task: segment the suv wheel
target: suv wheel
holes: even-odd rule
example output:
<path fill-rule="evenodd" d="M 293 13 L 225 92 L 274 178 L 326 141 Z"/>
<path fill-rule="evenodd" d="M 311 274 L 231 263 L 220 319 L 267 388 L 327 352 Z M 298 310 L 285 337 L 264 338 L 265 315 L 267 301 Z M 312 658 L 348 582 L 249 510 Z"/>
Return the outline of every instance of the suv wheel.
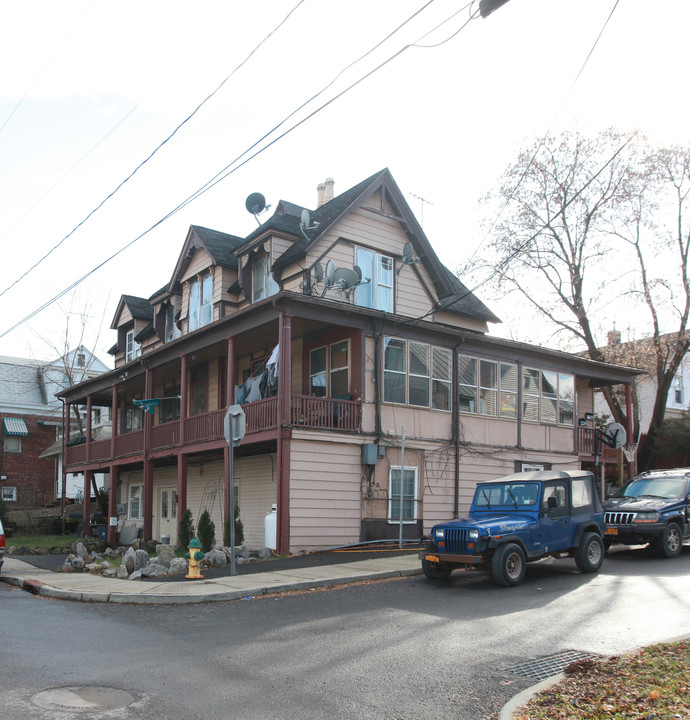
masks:
<path fill-rule="evenodd" d="M 430 562 L 422 558 L 422 569 L 425 576 L 429 579 L 441 579 L 449 577 L 453 567 L 443 564 Z M 430 544 L 424 549 L 429 552 L 437 552 L 437 548 Z"/>
<path fill-rule="evenodd" d="M 605 551 L 604 543 L 598 534 L 592 532 L 588 532 L 583 535 L 580 545 L 575 550 L 574 556 L 576 564 L 579 570 L 586 573 L 590 573 L 597 572 L 603 563 Z"/>
<path fill-rule="evenodd" d="M 681 553 L 683 540 L 681 528 L 675 523 L 671 522 L 665 527 L 662 535 L 658 540 L 655 545 L 658 552 L 662 557 L 672 558 L 676 557 Z"/>
<path fill-rule="evenodd" d="M 499 547 L 493 555 L 491 565 L 492 573 L 494 581 L 498 584 L 507 587 L 518 585 L 524 580 L 526 568 L 526 560 L 525 555 L 521 547 L 514 543 L 508 543 Z"/>

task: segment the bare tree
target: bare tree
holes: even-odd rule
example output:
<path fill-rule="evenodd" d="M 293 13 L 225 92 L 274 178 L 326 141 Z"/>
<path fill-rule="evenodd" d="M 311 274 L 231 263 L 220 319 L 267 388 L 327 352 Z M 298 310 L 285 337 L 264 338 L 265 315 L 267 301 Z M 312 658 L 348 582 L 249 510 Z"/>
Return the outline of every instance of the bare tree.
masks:
<path fill-rule="evenodd" d="M 564 334 L 585 347 L 591 359 L 629 364 L 639 363 L 653 374 L 658 387 L 649 433 L 651 438 L 664 420 L 667 392 L 690 343 L 687 328 L 690 294 L 688 279 L 688 232 L 683 223 L 690 186 L 690 150 L 683 148 L 650 149 L 637 134 L 623 134 L 608 130 L 591 139 L 572 132 L 541 142 L 522 154 L 506 171 L 499 190 L 488 199 L 499 218 L 491 228 L 485 255 L 471 270 L 478 275 L 487 275 L 500 295 L 516 293 L 545 319 L 556 335 Z M 640 335 L 651 338 L 646 358 L 611 356 L 595 337 L 596 326 L 615 320 L 617 313 L 628 312 L 632 304 L 644 310 L 634 317 Z M 614 420 L 625 424 L 625 407 L 616 388 L 602 388 Z M 646 467 L 650 447 L 640 449 L 639 466 Z"/>

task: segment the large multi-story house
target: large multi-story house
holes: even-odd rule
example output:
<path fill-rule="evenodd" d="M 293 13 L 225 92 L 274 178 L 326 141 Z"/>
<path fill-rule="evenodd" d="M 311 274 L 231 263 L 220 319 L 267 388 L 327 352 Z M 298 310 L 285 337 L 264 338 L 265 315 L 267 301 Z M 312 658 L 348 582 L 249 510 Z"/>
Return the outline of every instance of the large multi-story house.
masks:
<path fill-rule="evenodd" d="M 3 444 L 0 450 L 0 495 L 5 502 L 26 506 L 45 505 L 61 495 L 60 481 L 63 477 L 61 464 L 63 419 L 63 405 L 56 397 L 56 393 L 74 383 L 109 369 L 82 345 L 51 362 L 27 358 L 0 357 L 0 418 L 2 422 Z M 94 428 L 109 420 L 109 411 L 105 409 L 102 420 L 94 414 Z M 75 404 L 72 420 L 76 432 L 78 428 L 79 409 Z M 70 474 L 65 480 L 72 483 L 75 479 Z M 79 482 L 83 487 L 83 476 Z"/>
<path fill-rule="evenodd" d="M 87 424 L 85 442 L 67 447 L 66 469 L 110 473 L 110 542 L 115 541 L 115 523 L 140 526 L 145 539 L 176 538 L 180 513 L 188 507 L 196 520 L 205 508 L 210 511 L 218 532 L 229 512 L 229 448 L 223 431 L 227 407 L 240 404 L 245 414 L 246 435 L 233 451 L 234 483 L 248 546 L 263 547 L 266 515 L 277 505 L 277 550 L 284 553 L 383 538 L 419 537 L 426 527 L 466 510 L 477 481 L 528 468 L 578 468 L 593 461 L 593 430 L 578 421 L 593 410 L 593 386 L 631 381 L 636 371 L 487 335 L 488 325 L 500 320 L 441 263 L 388 170 L 383 170 L 334 198 L 331 179 L 318 187 L 319 206 L 312 212 L 284 200 L 247 238 L 191 226 L 168 284 L 146 299 L 123 295 L 112 324 L 117 333 L 114 370 L 60 393 L 66 404 L 85 405 L 90 413 L 100 406 L 113 409 L 113 437 L 97 442 Z M 258 216 L 265 202 L 257 193 L 247 198 L 247 208 Z"/>

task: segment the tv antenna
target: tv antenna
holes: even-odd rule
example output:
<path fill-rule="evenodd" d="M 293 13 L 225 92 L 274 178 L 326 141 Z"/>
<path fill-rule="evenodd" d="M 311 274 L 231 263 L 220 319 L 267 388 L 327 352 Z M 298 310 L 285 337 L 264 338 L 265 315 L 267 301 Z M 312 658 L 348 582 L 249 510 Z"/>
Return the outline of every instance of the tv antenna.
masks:
<path fill-rule="evenodd" d="M 419 200 L 421 204 L 420 213 L 420 226 L 424 227 L 423 226 L 423 220 L 424 204 L 433 205 L 433 203 L 422 197 L 413 193 L 410 193 L 411 196 Z"/>

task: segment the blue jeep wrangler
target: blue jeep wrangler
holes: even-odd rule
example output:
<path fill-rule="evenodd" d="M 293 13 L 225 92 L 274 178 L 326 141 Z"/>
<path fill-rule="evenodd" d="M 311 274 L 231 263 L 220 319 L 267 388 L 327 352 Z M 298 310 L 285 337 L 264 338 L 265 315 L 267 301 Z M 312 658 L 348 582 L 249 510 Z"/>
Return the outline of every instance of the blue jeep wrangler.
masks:
<path fill-rule="evenodd" d="M 504 586 L 515 586 L 524 580 L 526 563 L 549 556 L 559 557 L 572 556 L 582 572 L 598 572 L 605 555 L 603 538 L 604 522 L 602 508 L 596 492 L 594 476 L 588 471 L 540 471 L 518 473 L 477 485 L 469 516 L 433 526 L 425 552 L 420 554 L 424 574 L 430 579 L 445 578 L 457 567 L 491 570 L 495 583 Z"/>
<path fill-rule="evenodd" d="M 663 557 L 676 557 L 682 552 L 683 539 L 690 539 L 690 467 L 646 472 L 639 475 L 621 487 L 604 505 L 606 527 L 605 532 L 605 544 L 607 548 L 611 543 L 636 544 L 650 544 Z"/>

